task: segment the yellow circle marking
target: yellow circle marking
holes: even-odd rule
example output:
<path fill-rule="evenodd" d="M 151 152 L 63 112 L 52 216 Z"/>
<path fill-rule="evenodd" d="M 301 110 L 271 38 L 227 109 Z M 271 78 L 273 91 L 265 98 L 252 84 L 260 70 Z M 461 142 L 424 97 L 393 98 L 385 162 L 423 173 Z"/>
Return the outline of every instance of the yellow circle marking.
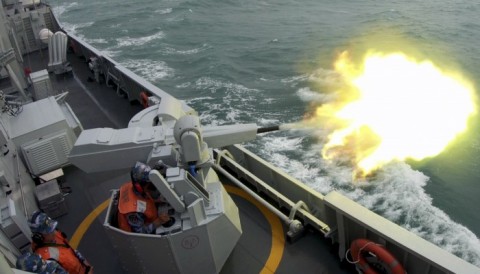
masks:
<path fill-rule="evenodd" d="M 93 221 L 104 211 L 108 206 L 110 199 L 108 199 L 102 203 L 98 206 L 86 217 L 75 231 L 69 243 L 70 243 L 71 247 L 75 249 L 77 249 L 80 242 L 83 236 Z"/>
<path fill-rule="evenodd" d="M 270 273 L 274 273 L 278 267 L 281 261 L 283 255 L 284 247 L 284 236 L 283 227 L 278 217 L 275 215 L 264 206 L 240 188 L 234 187 L 228 185 L 224 185 L 225 189 L 230 193 L 232 193 L 243 198 L 256 206 L 262 213 L 265 216 L 271 227 L 272 235 L 272 243 L 271 247 L 270 254 L 263 268 L 260 273 L 263 274 Z"/>
<path fill-rule="evenodd" d="M 228 192 L 234 194 L 243 198 L 256 206 L 262 213 L 270 224 L 272 233 L 272 243 L 269 257 L 260 273 L 263 274 L 270 273 L 274 273 L 281 261 L 283 254 L 285 241 L 284 236 L 283 227 L 278 217 L 240 188 L 227 185 L 223 185 Z M 82 238 L 91 224 L 108 206 L 110 199 L 107 199 L 93 210 L 82 222 L 75 231 L 70 241 L 71 248 L 77 249 Z"/>

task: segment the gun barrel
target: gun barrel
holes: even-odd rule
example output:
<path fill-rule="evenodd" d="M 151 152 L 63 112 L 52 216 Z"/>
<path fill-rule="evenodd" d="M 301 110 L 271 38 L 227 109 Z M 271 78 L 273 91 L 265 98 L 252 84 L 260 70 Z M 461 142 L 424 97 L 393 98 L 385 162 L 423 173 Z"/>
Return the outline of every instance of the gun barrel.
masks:
<path fill-rule="evenodd" d="M 262 127 L 257 129 L 257 134 L 269 132 L 274 131 L 276 131 L 280 129 L 279 127 L 280 127 L 279 125 L 275 125 L 275 126 L 266 127 Z"/>

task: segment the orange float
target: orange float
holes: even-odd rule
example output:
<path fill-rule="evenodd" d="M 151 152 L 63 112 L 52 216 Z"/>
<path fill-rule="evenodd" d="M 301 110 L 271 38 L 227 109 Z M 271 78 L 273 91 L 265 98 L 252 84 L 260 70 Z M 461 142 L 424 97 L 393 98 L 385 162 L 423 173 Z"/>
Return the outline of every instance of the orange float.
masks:
<path fill-rule="evenodd" d="M 406 273 L 403 267 L 393 255 L 381 245 L 366 239 L 356 239 L 351 243 L 350 250 L 353 260 L 353 261 L 361 271 L 365 274 L 379 274 L 379 272 L 374 269 L 373 265 L 380 265 L 390 270 L 388 273 L 397 274 L 404 274 Z M 368 253 L 373 254 L 375 258 L 375 262 L 368 262 L 365 256 Z"/>
<path fill-rule="evenodd" d="M 146 92 L 142 92 L 140 93 L 141 103 L 144 108 L 147 108 L 149 106 L 148 103 L 148 96 Z"/>

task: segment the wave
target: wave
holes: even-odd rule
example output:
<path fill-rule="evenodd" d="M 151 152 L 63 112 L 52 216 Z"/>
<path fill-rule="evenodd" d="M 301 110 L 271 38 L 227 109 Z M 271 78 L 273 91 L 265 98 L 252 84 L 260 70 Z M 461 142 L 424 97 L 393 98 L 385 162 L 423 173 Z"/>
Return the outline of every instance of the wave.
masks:
<path fill-rule="evenodd" d="M 253 92 L 257 92 L 260 90 L 256 89 L 248 88 L 240 84 L 238 84 L 230 82 L 225 82 L 220 80 L 216 80 L 212 78 L 208 77 L 202 77 L 197 80 L 195 84 L 197 88 L 202 89 L 207 89 L 213 92 L 215 92 L 220 89 L 224 89 L 228 92 L 235 92 L 246 93 Z"/>
<path fill-rule="evenodd" d="M 203 44 L 201 47 L 193 48 L 194 49 L 182 50 L 176 49 L 168 46 L 163 48 L 159 50 L 159 52 L 168 55 L 191 55 L 196 54 L 202 52 L 211 48 L 212 47 L 207 44 Z"/>
<path fill-rule="evenodd" d="M 330 89 L 334 89 L 341 86 L 344 82 L 341 75 L 335 71 L 328 69 L 320 68 L 308 73 L 297 75 L 291 76 L 281 79 L 281 83 L 288 84 L 292 87 L 295 87 L 303 83 L 310 83 L 312 82 L 316 84 L 321 87 L 327 87 Z"/>
<path fill-rule="evenodd" d="M 202 124 L 209 125 L 216 125 L 238 123 L 243 123 L 251 119 L 252 113 L 255 113 L 255 102 L 259 100 L 263 96 L 258 89 L 251 88 L 238 84 L 223 80 L 216 79 L 209 77 L 201 77 L 193 83 L 188 82 L 176 86 L 179 88 L 189 89 L 194 91 L 194 99 L 186 100 L 189 105 L 195 109 L 199 113 Z"/>
<path fill-rule="evenodd" d="M 155 40 L 164 38 L 165 35 L 163 31 L 160 31 L 156 33 L 148 36 L 140 37 L 135 37 L 133 38 L 128 36 L 119 38 L 116 39 L 118 47 L 124 47 L 133 46 L 137 47 L 145 44 Z"/>
<path fill-rule="evenodd" d="M 78 3 L 76 2 L 72 2 L 70 3 L 60 4 L 60 5 L 52 7 L 52 9 L 54 13 L 57 17 L 57 18 L 61 17 L 64 13 L 72 9 L 73 8 L 78 6 Z"/>
<path fill-rule="evenodd" d="M 64 22 L 62 22 L 62 28 L 68 32 L 73 34 L 87 41 L 87 38 L 80 32 L 77 30 L 84 28 L 90 27 L 95 23 L 93 22 L 88 22 L 76 24 L 72 24 Z"/>
<path fill-rule="evenodd" d="M 118 50 L 115 50 L 109 48 L 105 49 L 101 50 L 101 51 L 103 54 L 112 58 L 116 57 L 122 54 L 122 52 Z"/>
<path fill-rule="evenodd" d="M 155 82 L 156 81 L 174 76 L 175 72 L 173 68 L 168 67 L 166 63 L 162 61 L 155 61 L 147 59 L 140 59 L 136 60 L 129 60 L 123 61 L 120 63 L 146 79 L 151 82 Z"/>
<path fill-rule="evenodd" d="M 85 41 L 91 44 L 107 44 L 109 43 L 106 39 L 102 38 L 95 38 L 91 39 L 89 38 L 85 38 Z"/>
<path fill-rule="evenodd" d="M 282 83 L 290 83 L 294 86 L 301 82 L 303 82 L 309 79 L 309 74 L 304 74 L 302 75 L 292 76 L 282 79 L 281 80 Z"/>
<path fill-rule="evenodd" d="M 166 8 L 162 9 L 159 9 L 154 11 L 154 13 L 161 14 L 168 14 L 172 12 L 172 8 Z"/>

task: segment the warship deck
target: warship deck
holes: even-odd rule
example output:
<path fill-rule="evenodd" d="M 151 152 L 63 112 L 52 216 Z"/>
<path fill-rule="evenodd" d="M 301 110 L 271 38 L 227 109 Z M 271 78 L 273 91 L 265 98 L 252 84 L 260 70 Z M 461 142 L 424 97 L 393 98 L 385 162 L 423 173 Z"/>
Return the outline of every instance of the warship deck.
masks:
<path fill-rule="evenodd" d="M 286 229 L 279 219 L 238 188 L 227 183 L 226 188 L 239 208 L 243 233 L 239 241 L 223 267 L 221 273 L 356 273 L 354 267 L 346 262 L 339 262 L 336 248 L 330 245 L 330 241 L 319 234 L 307 230 L 302 237 L 294 241 L 286 240 Z M 94 267 L 95 273 L 125 273 L 114 248 L 103 227 L 107 202 L 110 192 L 129 180 L 128 171 L 88 174 L 73 166 L 63 168 L 64 175 L 61 181 L 64 186 L 69 186 L 73 191 L 65 197 L 69 213 L 58 218 L 60 229 L 67 233 L 73 246 L 78 248 Z M 73 70 L 71 75 L 50 75 L 55 95 L 65 91 L 69 92 L 66 99 L 85 129 L 108 127 L 113 128 L 126 128 L 130 118 L 143 108 L 140 103 L 131 103 L 115 89 L 91 80 L 93 76 L 85 60 L 69 53 L 68 58 Z M 48 52 L 44 49 L 24 57 L 25 66 L 29 67 L 33 72 L 47 68 Z"/>

